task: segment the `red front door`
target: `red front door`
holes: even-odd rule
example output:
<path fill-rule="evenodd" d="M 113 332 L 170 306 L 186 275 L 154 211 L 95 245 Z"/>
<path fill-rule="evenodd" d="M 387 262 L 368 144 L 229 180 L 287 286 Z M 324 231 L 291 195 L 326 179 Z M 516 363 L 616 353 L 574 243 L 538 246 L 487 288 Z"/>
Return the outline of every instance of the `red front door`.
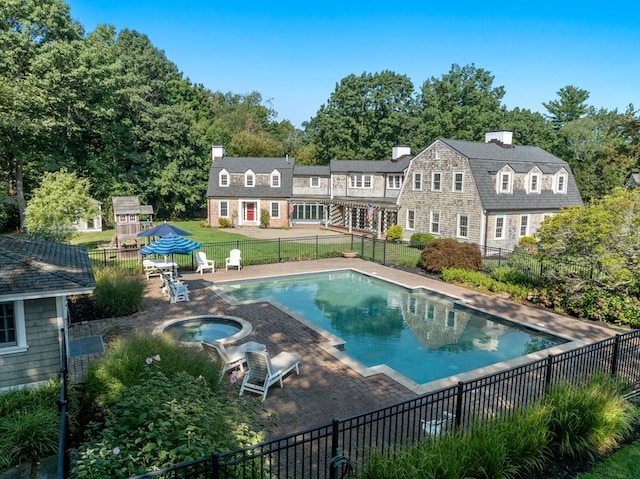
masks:
<path fill-rule="evenodd" d="M 246 206 L 246 220 L 249 222 L 255 221 L 255 203 L 247 203 Z"/>

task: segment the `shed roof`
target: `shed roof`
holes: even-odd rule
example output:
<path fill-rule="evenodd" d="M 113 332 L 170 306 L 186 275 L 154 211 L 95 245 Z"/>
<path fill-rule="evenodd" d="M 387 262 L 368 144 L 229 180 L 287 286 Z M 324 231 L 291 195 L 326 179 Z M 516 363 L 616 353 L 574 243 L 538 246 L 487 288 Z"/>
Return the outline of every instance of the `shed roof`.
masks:
<path fill-rule="evenodd" d="M 7 237 L 0 237 L 0 301 L 23 299 L 30 299 L 91 293 L 96 285 L 89 257 L 85 247 L 62 244 L 39 240 L 30 240 Z"/>

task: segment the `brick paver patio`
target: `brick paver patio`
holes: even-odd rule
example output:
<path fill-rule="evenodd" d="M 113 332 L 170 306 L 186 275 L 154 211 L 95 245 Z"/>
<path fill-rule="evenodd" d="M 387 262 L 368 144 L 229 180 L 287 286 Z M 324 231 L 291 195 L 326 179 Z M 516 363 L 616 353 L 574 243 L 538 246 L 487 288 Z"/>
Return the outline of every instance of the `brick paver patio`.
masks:
<path fill-rule="evenodd" d="M 489 296 L 397 269 L 357 259 L 336 258 L 323 260 L 248 266 L 239 271 L 216 270 L 214 274 L 184 274 L 183 278 L 189 285 L 190 301 L 170 304 L 161 292 L 158 278 L 149 279 L 142 310 L 129 317 L 100 320 L 73 325 L 70 329 L 71 339 L 101 334 L 107 338 L 140 330 L 151 331 L 166 321 L 191 316 L 224 314 L 243 318 L 253 323 L 253 331 L 244 341 L 252 340 L 265 344 L 272 355 L 280 351 L 298 352 L 302 357 L 299 376 L 291 375 L 285 379 L 283 388 L 273 385 L 264 404 L 266 413 L 276 415 L 277 423 L 272 435 L 277 436 L 295 432 L 330 422 L 334 418 L 340 419 L 393 404 L 416 396 L 420 392 L 439 387 L 460 380 L 455 378 L 431 384 L 417 392 L 384 374 L 376 374 L 366 377 L 334 357 L 319 345 L 325 340 L 321 335 L 271 304 L 265 302 L 233 305 L 228 303 L 211 288 L 215 282 L 269 276 L 350 268 L 391 280 L 409 287 L 422 286 L 459 299 L 470 306 L 509 319 L 527 323 L 554 333 L 575 338 L 585 343 L 594 342 L 614 334 L 614 330 L 564 317 L 542 309 L 533 308 L 494 296 Z M 82 382 L 90 362 L 95 356 L 87 355 L 71 359 L 69 366 L 71 380 Z"/>

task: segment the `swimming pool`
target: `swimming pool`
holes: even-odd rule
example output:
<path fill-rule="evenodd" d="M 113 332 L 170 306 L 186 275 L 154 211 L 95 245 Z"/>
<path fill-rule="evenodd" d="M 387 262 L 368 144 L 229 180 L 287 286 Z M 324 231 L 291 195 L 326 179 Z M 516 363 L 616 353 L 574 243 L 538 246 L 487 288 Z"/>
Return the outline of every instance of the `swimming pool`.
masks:
<path fill-rule="evenodd" d="M 367 367 L 386 365 L 418 384 L 422 384 L 511 359 L 566 343 L 566 340 L 487 315 L 465 307 L 451 298 L 423 289 L 413 290 L 376 278 L 349 270 L 324 273 L 315 273 L 264 279 L 217 283 L 217 288 L 236 302 L 266 300 L 281 304 L 326 331 L 343 339 L 344 352 Z"/>

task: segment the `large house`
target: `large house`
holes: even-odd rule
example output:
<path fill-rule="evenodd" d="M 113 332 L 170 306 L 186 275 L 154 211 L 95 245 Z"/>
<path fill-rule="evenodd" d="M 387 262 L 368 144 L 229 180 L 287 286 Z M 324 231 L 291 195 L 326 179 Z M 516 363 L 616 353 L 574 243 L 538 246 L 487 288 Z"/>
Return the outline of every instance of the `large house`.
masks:
<path fill-rule="evenodd" d="M 241 158 L 225 157 L 224 147 L 214 146 L 207 194 L 209 223 L 215 227 L 226 221 L 236 226 L 260 225 L 259 210 L 269 211 L 271 227 L 310 223 L 384 236 L 389 226 L 402 225 L 406 240 L 415 232 L 429 233 L 437 237 L 451 237 L 485 246 L 512 249 L 517 245 L 521 237 L 533 234 L 545 217 L 559 212 L 561 208 L 583 204 L 568 163 L 537 147 L 513 145 L 511 131 L 487 132 L 484 143 L 444 139 L 437 140 L 417 155 L 412 155 L 408 147 L 394 146 L 391 159 L 375 161 L 351 160 L 332 160 L 329 166 L 297 166 L 291 158 Z"/>
<path fill-rule="evenodd" d="M 0 335 L 0 391 L 47 381 L 58 376 L 61 369 L 61 346 L 64 340 L 68 345 L 68 327 L 67 296 L 90 294 L 96 286 L 89 258 L 85 248 L 37 240 L 23 240 L 0 236 Z"/>

